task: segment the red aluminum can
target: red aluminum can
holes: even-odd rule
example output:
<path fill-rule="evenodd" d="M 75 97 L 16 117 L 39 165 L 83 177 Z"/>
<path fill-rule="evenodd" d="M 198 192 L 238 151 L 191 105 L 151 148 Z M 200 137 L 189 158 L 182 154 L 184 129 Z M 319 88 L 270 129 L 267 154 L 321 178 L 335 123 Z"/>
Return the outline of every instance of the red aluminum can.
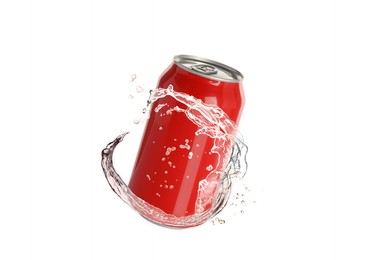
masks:
<path fill-rule="evenodd" d="M 182 106 L 176 99 L 166 96 L 153 102 L 150 112 L 150 116 L 147 122 L 130 180 L 128 185 L 133 194 L 158 209 L 169 215 L 177 217 L 186 217 L 197 213 L 196 204 L 198 193 L 199 183 L 206 178 L 212 165 L 216 165 L 220 155 L 212 154 L 209 150 L 215 145 L 212 137 L 203 134 L 197 135 L 198 126 L 190 121 L 185 113 L 173 113 L 168 115 L 167 110 L 158 110 L 162 105 L 166 109 Z M 174 56 L 173 62 L 163 73 L 158 81 L 157 88 L 167 89 L 171 85 L 175 91 L 190 95 L 206 104 L 215 105 L 222 109 L 233 122 L 238 126 L 240 117 L 245 101 L 244 92 L 242 84 L 243 74 L 228 66 L 208 59 L 185 55 Z M 203 210 L 208 210 L 212 207 L 212 203 L 208 203 Z M 162 220 L 151 219 L 152 221 L 164 224 Z M 216 178 L 220 181 L 219 173 Z M 222 169 L 225 165 L 219 165 Z M 213 193 L 218 191 L 214 188 Z"/>

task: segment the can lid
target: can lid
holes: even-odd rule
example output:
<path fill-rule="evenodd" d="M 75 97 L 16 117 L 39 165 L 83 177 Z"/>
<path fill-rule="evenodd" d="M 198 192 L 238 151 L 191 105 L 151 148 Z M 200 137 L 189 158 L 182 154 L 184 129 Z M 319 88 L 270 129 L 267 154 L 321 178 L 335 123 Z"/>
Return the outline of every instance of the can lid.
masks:
<path fill-rule="evenodd" d="M 194 56 L 188 55 L 179 55 L 174 57 L 174 63 L 181 68 L 194 74 L 204 77 L 216 80 L 227 82 L 241 82 L 243 79 L 243 75 L 238 71 L 224 64 L 211 60 Z"/>

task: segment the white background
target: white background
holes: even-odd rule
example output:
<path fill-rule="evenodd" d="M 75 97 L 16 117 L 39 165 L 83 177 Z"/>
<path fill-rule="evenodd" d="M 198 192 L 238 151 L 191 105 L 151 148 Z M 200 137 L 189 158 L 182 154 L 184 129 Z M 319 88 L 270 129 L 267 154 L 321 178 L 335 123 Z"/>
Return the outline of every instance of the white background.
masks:
<path fill-rule="evenodd" d="M 361 1 L 287 1 L 283 0 L 241 1 L 187 1 L 79 1 L 5 1 L 0 2 L 0 113 L 1 117 L 0 232 L 0 259 L 277 259 L 365 259 L 365 191 L 363 177 L 366 172 L 364 165 L 365 149 L 365 103 L 364 99 L 366 46 L 364 8 Z M 223 62 L 241 71 L 245 76 L 244 84 L 247 101 L 240 127 L 249 148 L 249 169 L 244 181 L 251 191 L 244 194 L 248 199 L 244 214 L 236 215 L 226 209 L 225 225 L 208 223 L 199 227 L 183 230 L 166 229 L 147 222 L 128 207 L 109 188 L 100 166 L 100 151 L 119 134 L 133 128 L 131 121 L 144 105 L 144 97 L 136 97 L 133 102 L 127 98 L 137 86 L 128 81 L 133 72 L 138 76 L 136 83 L 147 89 L 154 88 L 159 76 L 176 54 L 192 54 Z M 134 158 L 127 156 L 117 163 L 120 170 Z M 138 142 L 124 148 L 134 150 Z"/>

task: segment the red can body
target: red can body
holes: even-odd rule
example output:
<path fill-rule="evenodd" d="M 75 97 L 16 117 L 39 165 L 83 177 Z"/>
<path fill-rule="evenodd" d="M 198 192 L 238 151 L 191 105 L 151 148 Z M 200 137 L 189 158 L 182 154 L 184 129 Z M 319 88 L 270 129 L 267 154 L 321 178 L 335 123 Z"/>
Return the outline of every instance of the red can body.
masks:
<path fill-rule="evenodd" d="M 196 211 L 195 206 L 197 199 L 199 182 L 205 179 L 213 166 L 217 165 L 218 155 L 210 152 L 215 141 L 207 135 L 196 135 L 198 126 L 191 122 L 184 113 L 174 113 L 167 115 L 166 110 L 177 106 L 184 107 L 181 103 L 169 96 L 154 101 L 149 118 L 146 125 L 129 184 L 130 190 L 137 196 L 155 207 L 160 209 L 166 213 L 179 217 L 192 215 Z M 238 124 L 245 101 L 241 74 L 230 67 L 210 60 L 189 56 L 182 55 L 175 57 L 174 61 L 161 76 L 157 84 L 157 88 L 168 88 L 171 84 L 176 92 L 182 92 L 199 99 L 204 103 L 218 106 L 225 112 L 232 121 Z M 212 75 L 210 70 L 215 67 L 219 67 L 215 74 L 222 74 L 221 69 L 228 75 Z M 209 209 L 211 205 L 207 205 L 205 210 Z M 163 108 L 156 112 L 159 106 Z M 218 167 L 224 168 L 224 164 Z M 220 175 L 216 175 L 219 181 Z"/>

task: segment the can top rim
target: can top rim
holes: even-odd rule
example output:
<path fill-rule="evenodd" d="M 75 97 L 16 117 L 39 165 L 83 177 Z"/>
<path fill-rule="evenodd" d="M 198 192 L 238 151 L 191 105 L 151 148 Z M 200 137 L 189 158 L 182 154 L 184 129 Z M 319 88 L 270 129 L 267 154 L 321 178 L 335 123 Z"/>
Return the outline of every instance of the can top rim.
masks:
<path fill-rule="evenodd" d="M 242 81 L 244 77 L 239 71 L 233 68 L 222 63 L 216 62 L 216 61 L 191 55 L 178 55 L 173 58 L 174 63 L 181 68 L 194 74 L 211 79 L 227 82 L 232 82 L 237 83 Z M 211 66 L 220 73 L 209 74 L 211 73 L 203 73 L 193 68 L 199 64 L 211 67 Z"/>

